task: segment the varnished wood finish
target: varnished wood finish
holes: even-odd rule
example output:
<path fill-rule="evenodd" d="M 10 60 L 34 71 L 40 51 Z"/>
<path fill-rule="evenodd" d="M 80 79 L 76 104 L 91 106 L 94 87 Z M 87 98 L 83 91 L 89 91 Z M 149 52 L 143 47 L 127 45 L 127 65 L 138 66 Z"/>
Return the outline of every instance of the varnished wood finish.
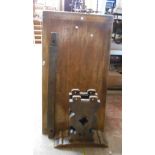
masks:
<path fill-rule="evenodd" d="M 43 108 L 43 133 L 47 133 L 47 113 L 48 77 L 48 72 L 49 68 L 48 65 L 49 61 L 48 50 L 49 50 L 50 34 L 52 32 L 57 32 L 59 35 L 59 48 L 57 64 L 56 100 L 55 105 L 55 130 L 58 131 L 63 129 L 64 130 L 68 128 L 68 95 L 69 91 L 73 88 L 78 88 L 82 91 L 85 91 L 90 88 L 96 89 L 96 90 L 101 101 L 101 107 L 97 115 L 97 120 L 98 128 L 102 130 L 104 129 L 105 104 L 106 98 L 106 93 L 107 85 L 106 87 L 109 58 L 110 40 L 111 36 L 112 20 L 113 22 L 112 16 L 102 16 L 92 15 L 73 13 L 55 12 L 45 11 L 43 14 L 43 60 L 45 63 L 43 67 L 42 73 L 43 77 L 42 80 L 43 96 L 42 100 Z"/>

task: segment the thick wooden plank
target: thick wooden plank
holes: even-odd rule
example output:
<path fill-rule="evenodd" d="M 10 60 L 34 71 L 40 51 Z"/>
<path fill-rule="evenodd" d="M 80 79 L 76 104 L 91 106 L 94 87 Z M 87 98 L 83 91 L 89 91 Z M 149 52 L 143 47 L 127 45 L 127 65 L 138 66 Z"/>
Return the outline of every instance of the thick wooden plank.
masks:
<path fill-rule="evenodd" d="M 59 50 L 57 66 L 57 75 L 56 90 L 55 123 L 56 131 L 68 128 L 68 94 L 72 88 L 79 88 L 82 92 L 90 88 L 96 89 L 96 90 L 101 101 L 101 107 L 97 115 L 97 124 L 99 129 L 104 130 L 104 120 L 105 110 L 107 74 L 108 69 L 109 57 L 110 42 L 112 22 L 112 16 L 103 16 L 91 15 L 72 13 L 66 13 L 52 12 L 45 11 L 43 14 L 43 60 L 48 64 L 49 58 L 48 51 L 49 47 L 50 35 L 51 32 L 59 32 Z M 47 130 L 47 124 L 46 120 L 47 111 L 48 77 L 48 65 L 43 66 L 43 130 Z"/>
<path fill-rule="evenodd" d="M 49 137 L 53 137 L 54 136 L 55 128 L 55 106 L 56 98 L 55 100 L 56 94 L 56 74 L 57 66 L 57 62 L 58 48 L 57 50 L 58 42 L 57 44 L 58 40 L 58 34 L 53 32 L 52 31 L 51 35 L 49 51 L 49 66 L 48 83 L 48 102 L 47 119 L 47 124 L 49 131 Z"/>

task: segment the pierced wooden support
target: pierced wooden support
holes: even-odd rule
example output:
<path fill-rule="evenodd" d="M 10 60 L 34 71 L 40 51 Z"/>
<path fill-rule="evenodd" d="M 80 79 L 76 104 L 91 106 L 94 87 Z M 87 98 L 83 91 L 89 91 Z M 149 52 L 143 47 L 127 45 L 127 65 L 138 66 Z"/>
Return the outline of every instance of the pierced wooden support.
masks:
<path fill-rule="evenodd" d="M 96 94 L 96 90 L 92 89 L 87 90 L 87 92 L 80 93 L 79 89 L 72 89 L 71 94 L 72 92 L 72 95 L 69 101 L 69 108 L 70 106 L 69 113 L 69 127 L 70 141 L 92 141 L 93 139 L 93 130 L 96 129 L 97 129 L 97 126 L 95 124 L 96 116 L 96 112 L 97 112 L 100 105 L 100 102 L 95 94 Z"/>
<path fill-rule="evenodd" d="M 96 116 L 100 106 L 100 100 L 99 100 L 95 89 L 89 89 L 85 92 L 82 92 L 78 89 L 72 89 L 70 93 L 69 94 L 69 129 L 64 131 L 59 131 L 58 136 L 55 136 L 55 147 L 70 146 L 94 146 L 105 147 L 108 145 L 107 144 L 102 132 L 98 130 Z"/>

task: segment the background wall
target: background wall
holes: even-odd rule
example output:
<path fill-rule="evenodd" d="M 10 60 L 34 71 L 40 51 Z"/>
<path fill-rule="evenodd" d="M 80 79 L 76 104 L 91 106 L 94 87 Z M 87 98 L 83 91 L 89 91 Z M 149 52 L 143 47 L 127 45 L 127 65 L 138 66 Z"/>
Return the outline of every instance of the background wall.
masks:
<path fill-rule="evenodd" d="M 96 11 L 97 7 L 97 0 L 86 0 L 85 2 L 88 9 L 91 8 Z M 106 0 L 98 0 L 98 11 L 102 13 L 100 14 L 104 14 L 105 10 L 105 8 Z"/>
<path fill-rule="evenodd" d="M 64 11 L 64 1 L 66 0 L 34 0 L 38 2 L 36 3 L 41 3 L 45 5 L 46 6 L 51 6 L 57 9 L 55 10 L 58 11 Z M 97 0 L 85 0 L 85 3 L 88 9 L 90 8 L 94 10 L 95 12 L 97 9 Z M 105 10 L 106 2 L 106 0 L 98 0 L 98 12 L 99 10 L 100 14 L 104 14 Z M 121 4 L 121 0 L 116 0 L 116 6 L 117 4 L 120 8 Z"/>

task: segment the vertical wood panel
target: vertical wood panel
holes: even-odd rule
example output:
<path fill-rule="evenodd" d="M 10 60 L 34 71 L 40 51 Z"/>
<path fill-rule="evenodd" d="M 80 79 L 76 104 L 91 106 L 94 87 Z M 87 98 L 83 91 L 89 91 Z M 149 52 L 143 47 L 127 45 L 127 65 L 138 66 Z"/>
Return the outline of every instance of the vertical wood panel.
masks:
<path fill-rule="evenodd" d="M 100 110 L 98 114 L 98 128 L 103 130 L 104 126 L 105 103 L 106 97 L 106 84 L 109 56 L 110 39 L 111 35 L 112 17 L 110 16 L 102 16 L 81 14 L 48 12 L 43 12 L 43 58 L 46 62 L 46 64 L 43 68 L 43 131 L 45 131 L 47 127 L 46 117 L 47 113 L 47 103 L 48 85 L 46 81 L 48 80 L 48 66 L 47 68 L 48 60 L 48 51 L 50 36 L 51 32 L 59 32 L 59 47 L 57 67 L 57 78 L 56 89 L 55 116 L 55 120 L 56 130 L 64 129 L 68 128 L 68 92 L 73 88 L 78 88 L 82 91 L 85 91 L 90 88 L 96 89 L 98 93 L 101 100 L 102 105 Z M 81 15 L 84 18 L 81 21 Z"/>

